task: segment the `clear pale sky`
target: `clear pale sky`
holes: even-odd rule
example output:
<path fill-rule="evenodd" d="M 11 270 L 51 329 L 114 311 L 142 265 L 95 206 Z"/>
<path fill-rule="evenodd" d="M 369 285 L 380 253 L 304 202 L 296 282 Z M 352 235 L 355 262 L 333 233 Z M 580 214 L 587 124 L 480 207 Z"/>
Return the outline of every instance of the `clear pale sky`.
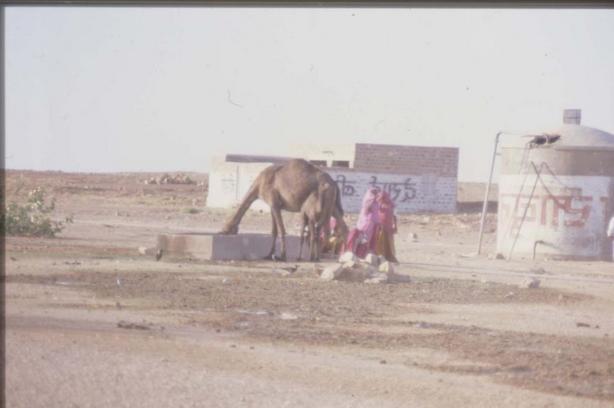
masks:
<path fill-rule="evenodd" d="M 582 108 L 582 123 L 614 133 L 614 10 L 289 9 L 169 8 L 6 8 L 6 168 L 98 172 L 143 171 L 209 171 L 210 156 L 223 153 L 284 154 L 292 142 L 335 143 L 361 142 L 460 147 L 459 181 L 483 181 L 487 179 L 495 133 L 500 130 L 520 132 L 552 129 L 561 123 L 563 108 Z"/>

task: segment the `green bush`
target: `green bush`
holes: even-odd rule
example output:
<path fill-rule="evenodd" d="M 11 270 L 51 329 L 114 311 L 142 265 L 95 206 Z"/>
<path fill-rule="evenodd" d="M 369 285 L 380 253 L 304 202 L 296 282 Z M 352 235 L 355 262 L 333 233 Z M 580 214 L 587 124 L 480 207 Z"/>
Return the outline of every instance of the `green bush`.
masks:
<path fill-rule="evenodd" d="M 34 237 L 54 237 L 56 233 L 61 232 L 65 226 L 65 223 L 71 223 L 73 218 L 66 218 L 65 222 L 54 221 L 49 218 L 49 214 L 55 209 L 55 199 L 51 200 L 50 204 L 45 203 L 45 197 L 46 193 L 43 188 L 39 187 L 29 192 L 27 200 L 24 205 L 20 205 L 14 202 L 8 205 L 5 212 L 2 216 L 1 224 L 6 235 L 36 236 Z"/>

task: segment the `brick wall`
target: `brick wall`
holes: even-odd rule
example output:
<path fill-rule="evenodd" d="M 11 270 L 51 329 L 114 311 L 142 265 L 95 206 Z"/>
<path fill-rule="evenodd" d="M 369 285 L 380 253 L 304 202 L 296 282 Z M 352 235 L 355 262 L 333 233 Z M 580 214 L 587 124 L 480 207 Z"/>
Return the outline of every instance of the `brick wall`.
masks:
<path fill-rule="evenodd" d="M 364 144 L 358 143 L 356 146 L 354 166 L 354 170 L 366 172 L 377 172 L 394 174 L 425 175 L 429 174 L 441 177 L 457 177 L 459 148 L 445 147 L 432 147 L 374 144 Z"/>

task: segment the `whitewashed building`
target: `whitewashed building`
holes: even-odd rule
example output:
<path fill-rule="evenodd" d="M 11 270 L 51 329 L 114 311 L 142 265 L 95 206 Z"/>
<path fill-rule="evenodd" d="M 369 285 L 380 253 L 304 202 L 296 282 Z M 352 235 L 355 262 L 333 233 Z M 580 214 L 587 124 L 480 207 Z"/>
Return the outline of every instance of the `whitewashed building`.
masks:
<path fill-rule="evenodd" d="M 438 213 L 452 213 L 456 211 L 457 171 L 458 173 L 458 148 L 368 144 L 357 143 L 350 145 L 303 145 L 293 146 L 289 157 L 234 155 L 214 158 L 209 177 L 209 193 L 206 206 L 221 208 L 231 208 L 239 204 L 251 184 L 260 172 L 269 165 L 286 161 L 293 157 L 306 159 L 321 167 L 335 179 L 341 191 L 343 206 L 346 212 L 355 213 L 359 211 L 362 199 L 367 189 L 373 187 L 388 191 L 395 202 L 397 213 L 433 212 Z M 252 209 L 269 211 L 265 203 L 258 201 L 252 205 Z"/>

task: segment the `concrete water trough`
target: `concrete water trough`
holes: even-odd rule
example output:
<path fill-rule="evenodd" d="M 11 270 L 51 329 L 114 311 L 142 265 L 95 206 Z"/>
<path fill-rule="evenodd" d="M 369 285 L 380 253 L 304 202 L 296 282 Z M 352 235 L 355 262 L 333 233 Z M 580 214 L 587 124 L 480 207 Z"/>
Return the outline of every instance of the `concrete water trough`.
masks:
<path fill-rule="evenodd" d="M 270 250 L 272 242 L 272 234 L 254 233 L 242 233 L 235 235 L 217 235 L 213 233 L 190 233 L 160 234 L 157 238 L 157 249 L 163 251 L 163 256 L 180 257 L 188 257 L 200 260 L 259 260 L 266 256 Z M 299 236 L 286 236 L 287 258 L 292 261 L 298 256 Z M 279 238 L 276 250 L 278 256 L 280 252 Z M 304 257 L 308 255 L 308 250 L 303 248 Z"/>

